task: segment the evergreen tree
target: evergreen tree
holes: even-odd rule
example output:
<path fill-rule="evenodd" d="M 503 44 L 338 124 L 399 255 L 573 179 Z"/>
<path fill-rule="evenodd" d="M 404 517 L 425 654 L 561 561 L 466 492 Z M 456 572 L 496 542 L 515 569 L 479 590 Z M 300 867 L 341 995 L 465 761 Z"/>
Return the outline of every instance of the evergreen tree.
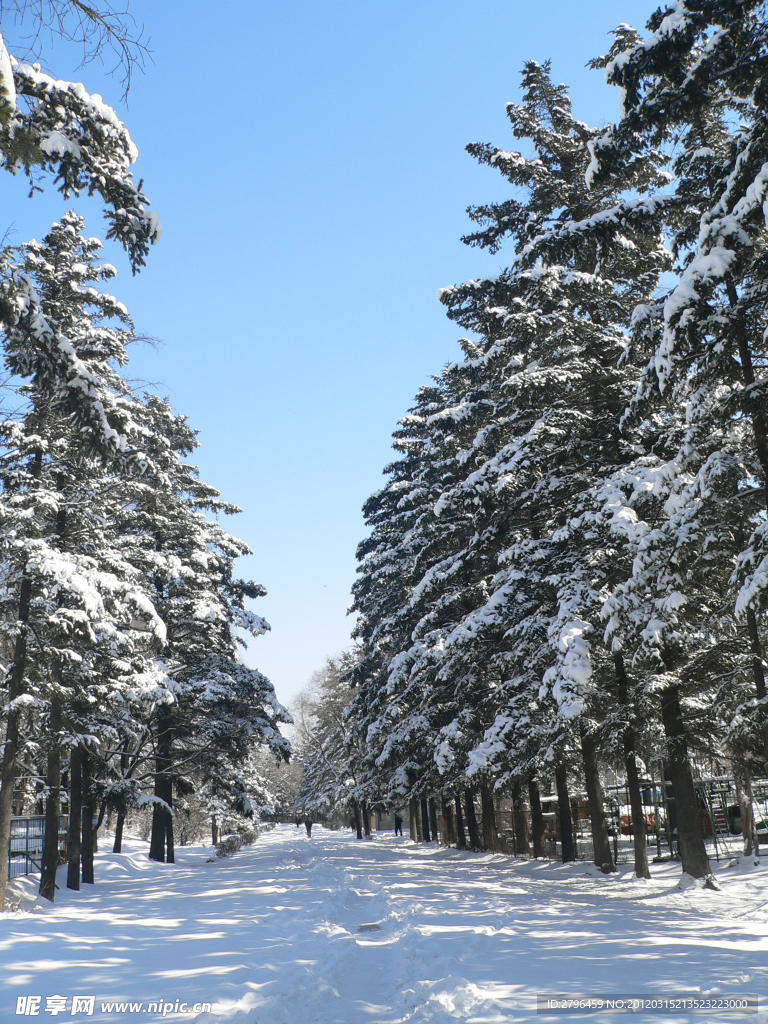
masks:
<path fill-rule="evenodd" d="M 645 41 L 623 31 L 605 62 L 607 80 L 623 89 L 623 119 L 603 140 L 595 161 L 597 172 L 606 175 L 645 145 L 675 145 L 675 189 L 668 222 L 679 278 L 656 315 L 657 344 L 635 404 L 639 415 L 662 399 L 675 404 L 684 403 L 690 427 L 676 465 L 701 481 L 686 493 L 713 522 L 707 499 L 721 501 L 720 532 L 734 534 L 727 548 L 736 559 L 734 610 L 744 624 L 756 696 L 752 711 L 757 731 L 767 737 L 765 676 L 763 662 L 764 519 L 768 482 L 768 436 L 765 415 L 765 274 L 762 264 L 765 230 L 763 202 L 767 186 L 763 157 L 766 137 L 766 103 L 760 70 L 768 54 L 768 29 L 762 4 L 736 4 L 723 1 L 700 4 L 680 3 L 656 13 L 648 25 L 651 34 Z M 683 514 L 696 519 L 694 508 Z"/>
<path fill-rule="evenodd" d="M 588 710 L 597 682 L 585 607 L 596 605 L 595 568 L 603 553 L 574 547 L 563 532 L 580 497 L 612 467 L 634 458 L 632 443 L 619 432 L 620 414 L 632 391 L 635 371 L 626 358 L 626 329 L 639 298 L 646 298 L 669 260 L 660 244 L 656 203 L 632 196 L 631 191 L 662 183 L 653 158 L 636 162 L 623 180 L 596 192 L 586 182 L 590 143 L 599 133 L 573 118 L 565 87 L 552 85 L 547 69 L 529 62 L 524 73 L 524 104 L 507 106 L 515 135 L 532 139 L 536 154 L 533 160 L 485 146 L 470 147 L 472 152 L 526 190 L 527 197 L 472 211 L 484 227 L 466 240 L 496 250 L 508 234 L 517 251 L 515 262 L 497 278 L 442 291 L 452 318 L 486 337 L 486 362 L 502 364 L 491 418 L 502 441 L 488 458 L 479 451 L 479 466 L 442 503 L 476 503 L 483 506 L 481 543 L 492 564 L 500 564 L 486 603 L 472 610 L 447 640 L 445 674 L 457 679 L 481 666 L 499 680 L 486 739 L 470 755 L 475 772 L 491 759 L 509 764 L 507 741 L 522 745 L 521 760 L 511 771 L 536 771 L 531 749 L 530 709 L 545 700 L 546 724 L 535 746 L 544 764 L 558 762 L 575 718 Z M 605 830 L 598 824 L 594 852 L 608 853 Z M 595 770 L 587 773 L 596 806 L 602 805 Z M 591 748 L 592 725 L 579 730 L 579 744 Z M 510 712 L 524 716 L 518 729 Z"/>
<path fill-rule="evenodd" d="M 284 759 L 291 748 L 279 734 L 279 723 L 290 720 L 264 676 L 239 662 L 239 631 L 262 634 L 267 624 L 244 606 L 264 589 L 235 578 L 233 560 L 250 550 L 209 516 L 232 511 L 184 459 L 196 445 L 192 430 L 158 398 L 136 398 L 120 372 L 133 331 L 125 306 L 92 285 L 115 274 L 113 267 L 96 264 L 100 242 L 82 237 L 82 220 L 70 213 L 42 241 L 4 254 L 4 353 L 8 373 L 19 382 L 19 406 L 1 426 L 6 455 L 2 463 L 3 629 L 14 655 L 6 678 L 8 708 L 0 801 L 0 844 L 8 830 L 18 762 L 43 730 L 51 823 L 58 820 L 62 757 L 69 755 L 70 886 L 93 880 L 91 818 L 97 802 L 122 812 L 145 797 L 146 759 L 154 759 L 156 845 L 172 854 L 172 785 L 183 795 L 193 786 L 217 787 L 233 809 L 249 813 L 264 800 L 249 764 L 254 747 L 265 744 Z M 43 890 L 52 899 L 57 849 L 46 850 Z"/>
<path fill-rule="evenodd" d="M 293 808 L 295 813 L 311 821 L 314 816 L 350 808 L 357 812 L 362 801 L 355 774 L 354 755 L 350 747 L 350 731 L 346 710 L 351 696 L 348 675 L 356 662 L 355 652 L 346 652 L 341 655 L 327 660 L 325 666 L 313 675 L 307 691 L 300 696 L 295 716 L 297 729 L 296 756 L 301 768 L 301 784 Z"/>
<path fill-rule="evenodd" d="M 49 736 L 54 763 L 62 746 L 80 747 L 90 728 L 79 711 L 130 683 L 134 648 L 145 645 L 145 633 L 161 643 L 166 633 L 136 571 L 111 546 L 113 535 L 103 500 L 110 475 L 139 473 L 147 461 L 137 455 L 143 433 L 136 403 L 116 368 L 123 364 L 130 328 L 124 306 L 91 284 L 113 276 L 114 268 L 97 266 L 98 241 L 81 237 L 82 221 L 70 213 L 39 243 L 29 243 L 18 256 L 11 250 L 4 254 L 2 287 L 5 367 L 20 383 L 21 408 L 3 423 L 2 517 L 4 630 L 14 653 L 6 677 L 8 711 L 0 793 L 0 849 L 7 845 L 14 783 L 25 738 L 20 730 L 24 707 L 51 705 L 50 714 L 59 741 Z M 5 884 L 5 867 L 0 867 L 0 890 Z"/>
<path fill-rule="evenodd" d="M 105 215 L 109 224 L 107 237 L 116 239 L 128 253 L 134 272 L 144 265 L 149 246 L 160 238 L 161 226 L 157 213 L 148 208 L 141 182 L 135 184 L 130 168 L 139 155 L 124 124 L 100 96 L 89 94 L 81 84 L 57 80 L 41 72 L 39 66 L 19 63 L 9 56 L 0 35 L 0 164 L 12 173 L 25 172 L 29 177 L 32 192 L 40 187 L 37 182 L 43 173 L 51 176 L 66 200 L 83 192 L 100 195 L 105 203 Z"/>
<path fill-rule="evenodd" d="M 765 227 L 762 205 L 764 193 L 765 98 L 759 69 L 766 60 L 767 27 L 762 5 L 719 2 L 692 5 L 685 2 L 660 10 L 649 20 L 646 40 L 623 27 L 608 58 L 602 59 L 608 81 L 622 89 L 622 121 L 601 138 L 593 151 L 593 178 L 601 182 L 653 145 L 669 149 L 676 178 L 668 200 L 665 221 L 675 259 L 677 280 L 663 301 L 642 311 L 636 327 L 654 338 L 654 348 L 634 403 L 635 418 L 668 417 L 672 409 L 685 409 L 685 424 L 678 429 L 679 447 L 657 476 L 666 500 L 666 521 L 643 540 L 636 581 L 616 598 L 634 617 L 639 646 L 652 636 L 658 672 L 670 684 L 663 689 L 670 760 L 679 763 L 692 804 L 687 813 L 699 868 L 705 861 L 687 760 L 679 754 L 696 741 L 684 703 L 694 701 L 699 719 L 702 698 L 711 709 L 710 720 L 737 704 L 738 718 L 721 724 L 720 734 L 737 735 L 737 748 L 750 734 L 766 754 L 766 696 L 762 646 L 764 608 L 761 596 L 761 532 L 765 514 L 768 461 L 761 368 L 765 356 L 762 251 Z M 730 692 L 743 693 L 746 668 L 752 669 L 753 700 L 731 700 L 717 679 L 730 678 Z"/>
<path fill-rule="evenodd" d="M 196 781 L 234 809 L 244 806 L 246 788 L 238 769 L 247 764 L 253 745 L 265 744 L 285 760 L 291 747 L 279 732 L 279 724 L 291 718 L 276 700 L 272 686 L 262 674 L 240 662 L 241 633 L 259 636 L 270 627 L 261 617 L 246 609 L 245 602 L 265 594 L 263 587 L 234 576 L 235 559 L 251 552 L 247 545 L 224 530 L 212 516 L 235 513 L 240 510 L 220 499 L 219 492 L 199 479 L 197 468 L 185 461 L 199 443 L 184 417 L 177 417 L 162 400 L 148 395 L 144 402 L 147 435 L 146 451 L 157 472 L 124 479 L 119 490 L 122 512 L 118 515 L 120 544 L 124 557 L 141 572 L 153 603 L 167 628 L 161 663 L 168 684 L 142 716 L 143 728 L 150 741 L 129 762 L 132 771 L 137 758 L 154 757 L 155 802 L 150 857 L 159 860 L 173 859 L 173 788 L 183 793 Z"/>

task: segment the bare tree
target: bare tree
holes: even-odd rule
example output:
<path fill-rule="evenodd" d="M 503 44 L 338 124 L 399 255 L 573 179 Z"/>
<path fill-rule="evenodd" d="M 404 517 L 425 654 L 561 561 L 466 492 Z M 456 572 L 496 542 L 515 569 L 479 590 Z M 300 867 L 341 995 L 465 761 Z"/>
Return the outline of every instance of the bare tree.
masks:
<path fill-rule="evenodd" d="M 104 0 L 0 0 L 0 24 L 7 40 L 12 33 L 14 48 L 22 48 L 31 59 L 38 59 L 46 37 L 76 44 L 82 50 L 81 67 L 97 59 L 104 61 L 110 54 L 115 63 L 110 73 L 119 72 L 124 89 L 123 99 L 127 96 L 134 70 L 143 68 L 149 53 L 143 27 L 137 25 L 129 10 L 129 0 L 120 5 Z"/>

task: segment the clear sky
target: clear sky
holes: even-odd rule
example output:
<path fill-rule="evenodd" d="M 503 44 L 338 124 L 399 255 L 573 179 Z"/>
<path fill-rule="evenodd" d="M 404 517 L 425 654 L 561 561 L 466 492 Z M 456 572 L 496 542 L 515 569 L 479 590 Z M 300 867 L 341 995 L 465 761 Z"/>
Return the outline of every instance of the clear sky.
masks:
<path fill-rule="evenodd" d="M 149 36 L 153 60 L 134 80 L 127 107 L 120 103 L 121 84 L 94 65 L 77 70 L 75 52 L 45 48 L 45 71 L 77 79 L 116 107 L 141 151 L 135 171 L 163 222 L 164 233 L 140 276 L 132 280 L 125 256 L 109 247 L 106 254 L 120 272 L 111 290 L 129 307 L 138 329 L 163 343 L 135 351 L 130 373 L 153 381 L 199 431 L 201 475 L 244 511 L 227 525 L 255 549 L 241 571 L 267 586 L 256 610 L 272 623 L 272 633 L 253 642 L 246 659 L 270 676 L 281 700 L 288 702 L 326 658 L 348 645 L 352 619 L 347 615 L 357 544 L 364 534 L 360 505 L 381 483 L 392 431 L 421 384 L 459 354 L 456 331 L 436 298 L 437 288 L 497 271 L 506 261 L 462 246 L 467 206 L 505 197 L 505 183 L 497 172 L 477 166 L 462 148 L 474 140 L 515 148 L 503 106 L 520 98 L 519 73 L 525 60 L 552 61 L 553 76 L 570 85 L 576 116 L 598 125 L 616 119 L 618 95 L 584 64 L 610 46 L 609 31 L 623 21 L 640 28 L 656 5 L 638 0 L 542 0 L 537 4 L 515 0 L 226 0 L 217 3 L 132 0 L 130 8 Z M 10 226 L 14 243 L 41 235 L 66 206 L 53 195 L 27 200 L 25 182 L 0 178 L 0 235 Z M 80 201 L 90 234 L 102 235 L 104 223 L 94 202 Z"/>

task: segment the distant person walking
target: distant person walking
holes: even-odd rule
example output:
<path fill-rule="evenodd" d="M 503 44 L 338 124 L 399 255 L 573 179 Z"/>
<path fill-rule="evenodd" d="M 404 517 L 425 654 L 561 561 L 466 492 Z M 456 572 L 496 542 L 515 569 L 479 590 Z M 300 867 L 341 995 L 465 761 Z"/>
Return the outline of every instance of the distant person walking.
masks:
<path fill-rule="evenodd" d="M 304 824 L 306 829 L 307 836 L 311 838 L 312 821 L 310 820 L 305 820 Z"/>
<path fill-rule="evenodd" d="M 403 824 L 403 818 L 399 814 L 395 814 L 395 835 L 403 836 L 403 830 L 402 828 Z"/>

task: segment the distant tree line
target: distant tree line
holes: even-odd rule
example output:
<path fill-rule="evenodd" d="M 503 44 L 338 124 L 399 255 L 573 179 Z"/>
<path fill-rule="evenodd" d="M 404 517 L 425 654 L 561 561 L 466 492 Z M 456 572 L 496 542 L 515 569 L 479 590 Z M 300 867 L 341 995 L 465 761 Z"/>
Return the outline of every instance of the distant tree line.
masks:
<path fill-rule="evenodd" d="M 299 783 L 292 808 L 298 819 L 326 818 L 338 812 L 347 813 L 356 831 L 358 840 L 371 834 L 371 808 L 358 771 L 359 758 L 353 751 L 353 726 L 348 716 L 350 675 L 357 663 L 358 653 L 352 650 L 327 659 L 325 666 L 313 675 L 306 689 L 300 693 L 292 708 L 295 728 L 294 746 L 297 765 L 300 769 Z"/>

